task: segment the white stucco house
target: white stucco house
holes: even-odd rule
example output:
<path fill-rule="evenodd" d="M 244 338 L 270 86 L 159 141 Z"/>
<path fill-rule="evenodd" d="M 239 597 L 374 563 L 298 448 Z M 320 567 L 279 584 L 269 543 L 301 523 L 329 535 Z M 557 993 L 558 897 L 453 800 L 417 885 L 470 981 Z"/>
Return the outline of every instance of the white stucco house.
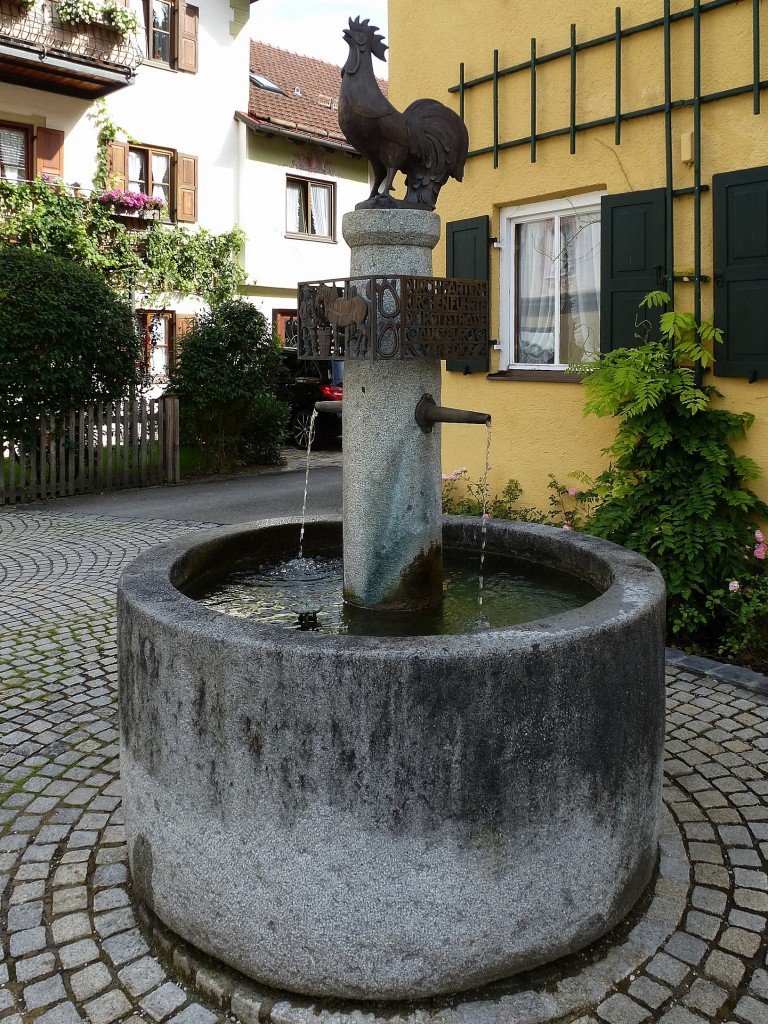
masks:
<path fill-rule="evenodd" d="M 44 174 L 91 191 L 98 160 L 94 102 L 103 100 L 108 118 L 119 130 L 107 149 L 109 186 L 164 198 L 164 217 L 193 231 L 199 226 L 217 233 L 241 226 L 247 237 L 243 258 L 248 282 L 243 292 L 260 307 L 284 340 L 294 324 L 297 281 L 347 276 L 350 254 L 341 234 L 341 216 L 369 193 L 368 167 L 341 135 L 336 110 L 341 77 L 338 66 L 249 40 L 250 33 L 258 34 L 258 6 L 249 24 L 251 0 L 125 0 L 125 6 L 136 15 L 138 30 L 120 34 L 101 22 L 67 22 L 66 9 L 80 0 L 0 0 L 0 178 L 25 181 Z M 199 301 L 163 296 L 161 304 L 139 293 L 136 297 L 137 314 L 147 339 L 147 361 L 160 387 Z"/>
<path fill-rule="evenodd" d="M 97 127 L 92 116 L 94 101 L 104 97 L 108 116 L 120 130 L 108 153 L 111 186 L 164 197 L 169 221 L 219 232 L 233 229 L 240 209 L 239 128 L 233 114 L 248 104 L 249 0 L 143 0 L 127 0 L 126 6 L 137 15 L 139 30 L 123 36 L 99 23 L 73 24 L 64 21 L 58 0 L 34 0 L 28 9 L 0 0 L 0 177 L 22 180 L 45 173 L 88 190 L 93 186 L 97 152 Z M 170 302 L 162 309 L 143 308 L 140 295 L 138 312 L 145 326 L 155 320 L 150 361 L 154 372 L 161 378 L 173 356 L 174 343 L 199 305 L 193 300 Z"/>
<path fill-rule="evenodd" d="M 249 278 L 244 292 L 265 312 L 283 341 L 291 341 L 295 322 L 297 281 L 348 277 L 350 252 L 341 234 L 341 216 L 369 195 L 368 165 L 346 141 L 339 128 L 337 111 L 341 77 L 336 65 L 254 41 L 250 45 L 249 95 L 247 109 L 238 108 L 236 118 L 240 128 L 240 170 L 238 223 L 246 232 L 245 268 Z M 258 14 L 255 10 L 251 28 L 258 32 Z"/>

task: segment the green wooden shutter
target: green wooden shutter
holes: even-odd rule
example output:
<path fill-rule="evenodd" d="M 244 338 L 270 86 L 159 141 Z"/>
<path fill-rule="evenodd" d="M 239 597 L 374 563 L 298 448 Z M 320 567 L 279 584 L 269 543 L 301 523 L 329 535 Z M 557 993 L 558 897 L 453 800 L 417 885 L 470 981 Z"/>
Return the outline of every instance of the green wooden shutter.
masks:
<path fill-rule="evenodd" d="M 446 223 L 446 278 L 489 281 L 489 216 L 483 216 L 469 219 Z M 467 374 L 475 372 L 487 373 L 489 368 L 488 356 L 480 358 L 455 360 L 446 360 L 446 370 Z"/>
<path fill-rule="evenodd" d="M 606 352 L 619 348 L 632 348 L 659 336 L 658 327 L 661 311 L 640 309 L 640 301 L 651 291 L 666 287 L 665 189 L 604 196 L 601 202 L 601 279 L 600 283 L 601 351 Z"/>
<path fill-rule="evenodd" d="M 768 377 L 768 166 L 746 170 L 713 175 L 714 257 L 714 299 L 715 325 L 724 331 L 724 342 L 715 353 L 714 373 L 720 376 L 744 376 L 752 380 Z"/>

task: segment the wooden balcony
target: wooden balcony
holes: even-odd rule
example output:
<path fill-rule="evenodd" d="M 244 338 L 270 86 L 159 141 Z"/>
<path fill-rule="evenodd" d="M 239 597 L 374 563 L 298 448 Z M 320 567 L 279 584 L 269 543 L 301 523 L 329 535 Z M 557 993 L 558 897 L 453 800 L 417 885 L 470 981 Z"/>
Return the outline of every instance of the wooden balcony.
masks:
<path fill-rule="evenodd" d="M 8 82 L 86 99 L 94 99 L 131 84 L 144 56 L 135 36 L 124 37 L 105 25 L 97 24 L 72 25 L 61 21 L 56 0 L 40 0 L 28 12 L 8 0 L 0 0 L 0 81 Z"/>

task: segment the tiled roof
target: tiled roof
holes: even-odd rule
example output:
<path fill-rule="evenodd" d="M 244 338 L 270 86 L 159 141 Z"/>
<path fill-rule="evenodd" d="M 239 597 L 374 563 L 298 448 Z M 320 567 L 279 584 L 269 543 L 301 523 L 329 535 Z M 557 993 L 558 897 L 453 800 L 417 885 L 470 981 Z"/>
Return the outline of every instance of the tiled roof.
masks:
<path fill-rule="evenodd" d="M 340 66 L 278 48 L 252 39 L 250 46 L 250 71 L 252 75 L 259 75 L 280 88 L 281 94 L 261 87 L 249 81 L 249 118 L 278 134 L 301 135 L 319 142 L 326 141 L 352 151 L 339 127 L 336 107 L 341 83 Z M 379 80 L 379 85 L 386 94 L 387 82 Z"/>

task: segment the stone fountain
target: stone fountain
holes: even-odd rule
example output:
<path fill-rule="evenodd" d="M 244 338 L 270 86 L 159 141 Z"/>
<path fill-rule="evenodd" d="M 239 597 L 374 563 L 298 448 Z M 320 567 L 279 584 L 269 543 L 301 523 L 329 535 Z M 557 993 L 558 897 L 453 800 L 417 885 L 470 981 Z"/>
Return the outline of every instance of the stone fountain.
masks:
<path fill-rule="evenodd" d="M 664 589 L 659 573 L 639 555 L 597 539 L 540 526 L 492 521 L 487 524 L 487 551 L 568 572 L 593 584 L 600 596 L 581 608 L 538 621 L 469 635 L 378 638 L 283 630 L 220 614 L 184 595 L 189 586 L 208 574 L 275 557 L 295 558 L 300 523 L 292 519 L 206 533 L 153 551 L 134 561 L 122 578 L 119 594 L 120 722 L 125 815 L 134 893 L 170 930 L 225 964 L 270 987 L 316 996 L 409 1001 L 468 989 L 550 961 L 581 948 L 613 928 L 631 909 L 650 880 L 657 854 L 664 707 L 663 658 Z M 344 406 L 344 520 L 307 522 L 304 553 L 344 552 L 344 596 L 374 616 L 440 602 L 442 546 L 478 550 L 481 526 L 477 521 L 440 518 L 440 426 L 416 422 L 416 408 L 440 406 L 440 347 L 456 344 L 456 328 L 438 341 L 433 312 L 441 286 L 432 276 L 431 252 L 439 236 L 439 217 L 430 209 L 393 206 L 378 198 L 344 217 L 344 234 L 352 249 L 351 279 L 336 288 L 316 283 L 301 293 L 307 355 L 325 330 L 346 360 Z M 462 306 L 473 345 L 478 343 L 476 310 Z M 356 316 L 343 316 L 338 300 L 361 299 Z"/>

